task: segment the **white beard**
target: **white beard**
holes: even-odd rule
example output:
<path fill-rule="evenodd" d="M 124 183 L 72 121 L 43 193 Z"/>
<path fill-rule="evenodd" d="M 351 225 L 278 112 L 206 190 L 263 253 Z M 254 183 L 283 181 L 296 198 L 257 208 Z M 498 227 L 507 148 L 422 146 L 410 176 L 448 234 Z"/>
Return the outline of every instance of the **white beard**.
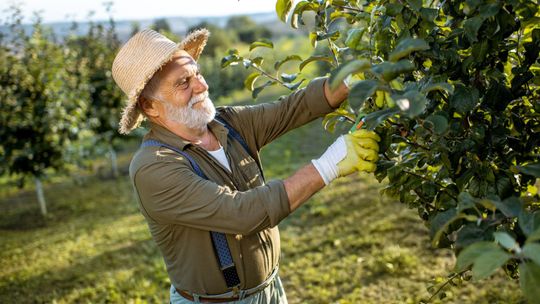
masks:
<path fill-rule="evenodd" d="M 208 123 L 214 119 L 216 112 L 215 108 L 206 91 L 205 93 L 192 97 L 187 105 L 183 107 L 176 106 L 168 102 L 164 102 L 167 113 L 167 118 L 172 121 L 182 124 L 191 129 L 202 130 L 206 128 Z M 193 105 L 200 101 L 203 103 L 196 109 L 194 110 Z"/>

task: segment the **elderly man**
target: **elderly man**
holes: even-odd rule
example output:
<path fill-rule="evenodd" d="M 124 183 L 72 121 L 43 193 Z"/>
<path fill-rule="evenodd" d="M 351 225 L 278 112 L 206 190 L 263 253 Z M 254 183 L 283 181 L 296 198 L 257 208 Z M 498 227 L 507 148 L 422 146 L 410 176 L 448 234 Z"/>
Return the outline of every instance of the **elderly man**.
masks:
<path fill-rule="evenodd" d="M 344 85 L 332 92 L 325 78 L 315 79 L 306 87 L 277 102 L 252 106 L 214 107 L 208 96 L 208 86 L 200 72 L 196 62 L 206 43 L 209 33 L 203 29 L 191 33 L 178 45 L 153 30 L 140 31 L 124 45 L 116 56 L 112 69 L 115 81 L 129 98 L 120 123 L 120 132 L 127 133 L 136 128 L 144 117 L 149 120 L 149 130 L 130 165 L 130 175 L 141 212 L 145 217 L 152 235 L 162 254 L 171 282 L 170 296 L 172 303 L 208 302 L 213 303 L 288 303 L 277 273 L 280 253 L 280 242 L 277 224 L 307 200 L 312 195 L 336 178 L 361 170 L 372 172 L 375 168 L 379 138 L 375 133 L 361 130 L 338 138 L 323 155 L 284 180 L 264 181 L 258 150 L 288 131 L 303 125 L 332 111 L 346 98 L 349 89 Z"/>

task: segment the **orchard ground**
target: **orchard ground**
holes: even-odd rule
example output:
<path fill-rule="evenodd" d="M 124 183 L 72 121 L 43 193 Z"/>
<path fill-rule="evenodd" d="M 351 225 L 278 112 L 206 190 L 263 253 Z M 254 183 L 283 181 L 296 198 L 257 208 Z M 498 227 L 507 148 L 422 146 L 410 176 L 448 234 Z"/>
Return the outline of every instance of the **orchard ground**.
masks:
<path fill-rule="evenodd" d="M 2 190 L 0 200 L 0 303 L 167 303 L 170 284 L 160 255 L 150 236 L 143 217 L 138 211 L 127 176 L 123 175 L 116 180 L 84 175 L 77 178 L 59 178 L 45 187 L 50 215 L 45 219 L 41 218 L 32 190 Z M 454 259 L 451 251 L 431 249 L 428 233 L 415 212 L 391 199 L 380 197 L 379 190 L 383 187 L 371 175 L 360 175 L 339 180 L 316 195 L 306 204 L 281 223 L 282 254 L 280 272 L 290 303 L 416 303 L 429 296 L 427 288 L 435 277 L 444 276 L 452 270 Z M 284 178 L 323 152 L 334 136 L 324 131 L 319 120 L 284 136 L 263 150 L 263 163 L 267 178 Z M 468 283 L 460 287 L 452 287 L 444 300 L 434 302 L 453 303 L 523 303 L 518 283 L 505 279 L 500 269 L 495 275 L 484 281 Z M 125 174 L 131 156 L 137 144 L 132 142 L 121 155 L 120 162 Z M 107 160 L 98 160 L 105 166 Z"/>

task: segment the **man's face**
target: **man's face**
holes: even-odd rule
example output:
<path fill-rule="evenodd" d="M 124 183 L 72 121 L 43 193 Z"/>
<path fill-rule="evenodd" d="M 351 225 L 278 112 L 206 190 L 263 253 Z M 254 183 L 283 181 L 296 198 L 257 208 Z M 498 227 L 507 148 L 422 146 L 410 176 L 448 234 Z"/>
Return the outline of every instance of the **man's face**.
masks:
<path fill-rule="evenodd" d="M 215 109 L 212 102 L 208 97 L 208 86 L 200 73 L 198 65 L 190 55 L 185 51 L 181 51 L 168 63 L 165 65 L 159 73 L 160 79 L 156 96 L 162 104 L 158 109 L 160 116 L 174 123 L 182 124 L 190 128 L 200 129 L 205 128 L 207 123 L 211 121 L 215 115 Z"/>

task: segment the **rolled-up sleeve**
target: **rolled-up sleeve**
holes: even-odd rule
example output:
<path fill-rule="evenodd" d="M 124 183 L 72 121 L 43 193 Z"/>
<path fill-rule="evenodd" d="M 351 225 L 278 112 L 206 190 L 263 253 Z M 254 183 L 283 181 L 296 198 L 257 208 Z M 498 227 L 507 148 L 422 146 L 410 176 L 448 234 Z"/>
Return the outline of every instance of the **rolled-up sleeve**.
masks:
<path fill-rule="evenodd" d="M 277 180 L 271 181 L 264 185 L 245 191 L 233 191 L 226 187 L 204 179 L 195 174 L 187 163 L 180 161 L 173 162 L 157 162 L 145 165 L 135 172 L 133 181 L 141 206 L 148 217 L 160 224 L 177 224 L 199 229 L 234 234 L 248 235 L 276 225 L 290 213 L 288 198 L 282 181 Z"/>
<path fill-rule="evenodd" d="M 324 84 L 327 78 L 316 78 L 309 83 L 306 87 L 291 94 L 274 103 L 267 103 L 251 106 L 246 106 L 228 107 L 223 113 L 230 122 L 242 135 L 247 140 L 256 146 L 257 150 L 289 131 L 303 125 L 327 114 L 334 110 L 329 104 L 324 93 Z"/>

